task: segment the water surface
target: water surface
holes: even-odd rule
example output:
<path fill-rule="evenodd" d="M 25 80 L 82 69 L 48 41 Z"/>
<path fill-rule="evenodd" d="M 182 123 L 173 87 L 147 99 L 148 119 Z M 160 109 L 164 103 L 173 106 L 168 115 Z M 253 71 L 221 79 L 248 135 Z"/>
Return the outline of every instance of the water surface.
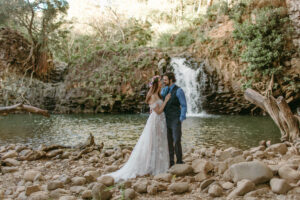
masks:
<path fill-rule="evenodd" d="M 132 115 L 120 114 L 116 115 L 112 114 L 104 114 L 92 115 L 88 114 L 60 115 L 53 115 L 49 118 L 36 115 L 24 114 L 20 115 L 0 116 L 0 145 L 12 143 L 18 143 L 29 144 L 37 148 L 41 144 L 49 145 L 54 144 L 74 145 L 79 143 L 85 141 L 90 132 L 94 135 L 96 143 L 104 142 L 105 147 L 113 147 L 119 144 L 134 146 L 143 129 L 148 117 L 148 114 L 136 114 Z M 280 133 L 277 127 L 269 117 L 255 116 L 212 116 L 204 115 L 201 117 L 189 117 L 183 124 L 183 133 L 182 144 L 184 149 L 191 146 L 213 146 L 225 148 L 232 146 L 244 149 L 251 147 L 256 146 L 260 140 L 267 139 L 273 142 L 280 142 Z"/>

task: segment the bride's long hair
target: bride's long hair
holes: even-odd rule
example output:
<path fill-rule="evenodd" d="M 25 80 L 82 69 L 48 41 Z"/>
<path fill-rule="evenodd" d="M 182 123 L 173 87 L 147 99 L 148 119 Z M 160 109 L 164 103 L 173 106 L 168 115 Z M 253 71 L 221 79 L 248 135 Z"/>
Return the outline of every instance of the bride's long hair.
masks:
<path fill-rule="evenodd" d="M 159 84 L 160 78 L 160 76 L 156 75 L 158 76 L 154 76 L 152 79 L 152 80 L 149 85 L 150 87 L 150 88 L 147 94 L 145 102 L 149 104 L 149 102 L 151 98 L 152 95 L 156 93 L 157 93 L 159 98 L 162 99 L 162 97 L 159 90 L 160 90 Z"/>

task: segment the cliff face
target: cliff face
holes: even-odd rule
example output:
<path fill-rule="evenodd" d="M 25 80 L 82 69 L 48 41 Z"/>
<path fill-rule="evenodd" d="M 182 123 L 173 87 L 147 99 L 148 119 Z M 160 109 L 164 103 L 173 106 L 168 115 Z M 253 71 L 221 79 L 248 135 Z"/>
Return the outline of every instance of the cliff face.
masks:
<path fill-rule="evenodd" d="M 294 44 L 299 48 L 300 48 L 300 1 L 298 0 L 286 0 L 286 2 L 288 10 L 290 20 L 292 21 L 295 29 L 296 34 L 295 35 L 293 39 Z"/>

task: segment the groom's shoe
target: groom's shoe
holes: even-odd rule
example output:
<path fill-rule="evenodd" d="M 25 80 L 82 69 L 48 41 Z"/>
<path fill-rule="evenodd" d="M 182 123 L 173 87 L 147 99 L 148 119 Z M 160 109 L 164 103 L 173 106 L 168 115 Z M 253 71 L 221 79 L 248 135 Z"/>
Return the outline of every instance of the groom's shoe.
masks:
<path fill-rule="evenodd" d="M 178 162 L 175 163 L 177 164 L 186 164 L 182 161 L 178 161 Z"/>
<path fill-rule="evenodd" d="M 170 168 L 174 165 L 174 162 L 170 162 L 170 166 L 169 164 Z"/>

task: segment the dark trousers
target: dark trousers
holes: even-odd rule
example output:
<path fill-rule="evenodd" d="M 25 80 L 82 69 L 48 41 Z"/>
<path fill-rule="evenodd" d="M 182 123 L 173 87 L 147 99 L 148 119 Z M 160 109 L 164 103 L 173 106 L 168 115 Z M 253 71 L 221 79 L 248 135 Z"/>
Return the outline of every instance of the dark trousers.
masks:
<path fill-rule="evenodd" d="M 182 155 L 181 138 L 182 134 L 181 125 L 181 121 L 178 119 L 174 119 L 170 120 L 167 120 L 167 134 L 169 151 L 170 161 L 170 166 L 174 165 L 174 152 L 175 150 L 176 158 L 176 163 L 178 164 L 183 163 L 182 160 Z"/>

